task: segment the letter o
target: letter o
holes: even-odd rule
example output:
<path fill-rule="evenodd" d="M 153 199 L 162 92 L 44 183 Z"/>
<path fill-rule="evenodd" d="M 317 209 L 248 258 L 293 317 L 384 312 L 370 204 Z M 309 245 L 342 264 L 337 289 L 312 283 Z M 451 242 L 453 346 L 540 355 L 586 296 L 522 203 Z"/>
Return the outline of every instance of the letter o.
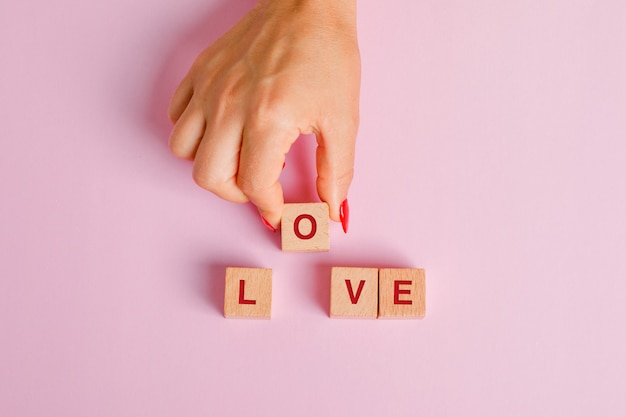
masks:
<path fill-rule="evenodd" d="M 294 233 L 299 239 L 306 240 L 310 239 L 315 236 L 317 229 L 317 224 L 315 219 L 312 215 L 308 214 L 301 214 L 295 218 L 294 223 Z M 299 227 L 300 222 L 304 219 L 308 219 L 311 223 L 311 231 L 305 235 L 300 232 Z"/>

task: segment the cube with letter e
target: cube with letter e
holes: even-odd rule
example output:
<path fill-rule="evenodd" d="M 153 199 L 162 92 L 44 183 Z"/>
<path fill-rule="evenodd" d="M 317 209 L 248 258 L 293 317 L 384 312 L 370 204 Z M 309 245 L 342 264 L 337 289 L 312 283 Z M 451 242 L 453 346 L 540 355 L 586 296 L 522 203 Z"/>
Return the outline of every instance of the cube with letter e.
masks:
<path fill-rule="evenodd" d="M 425 315 L 425 269 L 398 268 L 381 268 L 379 271 L 379 318 L 423 318 Z"/>

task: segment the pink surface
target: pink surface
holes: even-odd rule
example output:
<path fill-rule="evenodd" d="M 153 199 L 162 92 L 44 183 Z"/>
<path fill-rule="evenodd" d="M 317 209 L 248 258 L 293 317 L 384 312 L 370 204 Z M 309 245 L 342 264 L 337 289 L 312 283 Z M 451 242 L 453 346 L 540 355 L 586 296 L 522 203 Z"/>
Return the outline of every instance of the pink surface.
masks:
<path fill-rule="evenodd" d="M 170 127 L 165 115 L 168 98 L 197 53 L 243 15 L 251 1 L 43 1 L 0 3 L 0 108 L 2 148 L 0 156 L 0 416 L 622 416 L 626 413 L 626 3 L 621 0 L 393 1 L 359 0 L 359 27 L 363 61 L 362 116 L 348 236 L 334 223 L 331 229 L 331 253 L 282 254 L 278 237 L 267 232 L 252 207 L 228 204 L 194 186 L 189 163 L 171 157 L 165 144 Z M 331 265 L 424 267 L 427 272 L 427 317 L 421 321 L 357 321 L 328 319 L 329 275 Z M 225 320 L 221 315 L 225 266 L 264 266 L 274 270 L 272 321 Z M 288 201 L 314 200 L 313 141 L 305 137 L 290 154 L 284 176 Z"/>

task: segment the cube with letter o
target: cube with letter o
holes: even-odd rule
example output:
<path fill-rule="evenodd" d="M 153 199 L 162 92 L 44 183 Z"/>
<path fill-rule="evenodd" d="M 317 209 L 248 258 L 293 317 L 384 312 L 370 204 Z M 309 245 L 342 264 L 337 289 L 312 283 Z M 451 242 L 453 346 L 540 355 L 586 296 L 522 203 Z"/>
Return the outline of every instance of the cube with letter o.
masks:
<path fill-rule="evenodd" d="M 325 203 L 298 203 L 294 204 L 285 204 L 281 222 L 281 228 L 282 250 L 285 252 L 316 252 L 329 251 L 330 247 L 329 230 L 329 206 Z"/>

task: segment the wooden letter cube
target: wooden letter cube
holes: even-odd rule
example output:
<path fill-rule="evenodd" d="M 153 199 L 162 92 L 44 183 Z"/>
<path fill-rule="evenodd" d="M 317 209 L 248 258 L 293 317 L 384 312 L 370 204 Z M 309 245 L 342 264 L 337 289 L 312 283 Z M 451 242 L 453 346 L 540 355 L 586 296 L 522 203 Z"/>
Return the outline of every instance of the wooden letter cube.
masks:
<path fill-rule="evenodd" d="M 272 269 L 254 268 L 242 268 L 230 267 L 226 269 L 225 283 L 224 316 L 227 318 L 235 317 L 242 318 L 262 318 L 269 319 L 271 315 L 272 273 Z"/>
<path fill-rule="evenodd" d="M 298 251 L 304 252 L 329 251 L 330 247 L 329 230 L 329 206 L 325 203 L 302 203 L 300 204 L 285 204 L 281 222 L 281 227 L 282 249 L 285 252 Z"/>
<path fill-rule="evenodd" d="M 422 269 L 399 269 L 385 268 L 379 270 L 379 318 L 421 318 L 425 316 L 425 271 Z"/>
<path fill-rule="evenodd" d="M 361 268 L 333 267 L 331 274 L 330 309 L 330 317 L 369 318 L 375 319 L 378 314 L 378 268 Z"/>

